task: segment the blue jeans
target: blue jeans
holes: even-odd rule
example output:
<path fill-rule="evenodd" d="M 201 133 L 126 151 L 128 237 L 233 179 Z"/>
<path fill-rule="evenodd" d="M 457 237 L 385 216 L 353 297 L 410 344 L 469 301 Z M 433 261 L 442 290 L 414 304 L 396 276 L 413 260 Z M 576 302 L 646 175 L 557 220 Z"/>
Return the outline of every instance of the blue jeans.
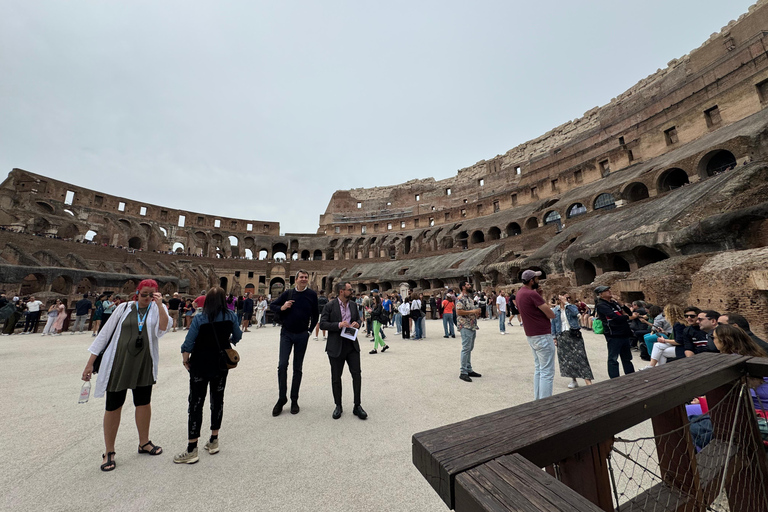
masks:
<path fill-rule="evenodd" d="M 443 325 L 445 336 L 455 336 L 454 326 L 453 319 L 453 313 L 444 313 L 442 321 L 443 321 Z M 449 330 L 448 326 L 450 326 L 450 335 Z"/>
<path fill-rule="evenodd" d="M 419 320 L 420 324 L 420 337 L 425 339 L 426 335 L 426 316 L 422 316 Z"/>
<path fill-rule="evenodd" d="M 544 334 L 546 335 L 526 336 L 533 353 L 535 366 L 534 373 L 534 401 L 551 396 L 553 392 L 553 382 L 555 374 L 555 347 L 552 334 Z"/>
<path fill-rule="evenodd" d="M 463 328 L 461 331 L 462 346 L 461 355 L 461 365 L 460 374 L 467 374 L 473 371 L 471 363 L 471 353 L 474 347 L 475 340 L 477 331 L 471 329 Z"/>
<path fill-rule="evenodd" d="M 422 336 L 421 323 L 421 318 L 416 318 L 413 320 L 414 324 L 414 332 L 412 338 L 413 339 L 418 339 L 424 337 Z"/>
<path fill-rule="evenodd" d="M 303 361 L 306 352 L 309 336 L 309 332 L 295 333 L 288 332 L 283 327 L 280 334 L 279 361 L 278 372 L 279 400 L 287 400 L 287 370 L 291 352 L 294 347 L 293 372 L 292 382 L 290 400 L 298 400 L 300 384 L 301 386 Z"/>
<path fill-rule="evenodd" d="M 619 366 L 618 359 L 621 358 L 623 368 L 625 375 L 632 373 L 635 371 L 632 361 L 630 342 L 629 338 L 606 338 L 607 341 L 608 355 L 607 367 L 609 376 L 611 379 L 619 377 Z"/>
<path fill-rule="evenodd" d="M 505 332 L 505 312 L 501 311 L 498 312 L 499 324 L 500 332 Z"/>
<path fill-rule="evenodd" d="M 395 313 L 394 316 L 394 321 L 396 328 L 396 334 L 400 333 L 402 329 L 402 318 L 400 313 Z"/>

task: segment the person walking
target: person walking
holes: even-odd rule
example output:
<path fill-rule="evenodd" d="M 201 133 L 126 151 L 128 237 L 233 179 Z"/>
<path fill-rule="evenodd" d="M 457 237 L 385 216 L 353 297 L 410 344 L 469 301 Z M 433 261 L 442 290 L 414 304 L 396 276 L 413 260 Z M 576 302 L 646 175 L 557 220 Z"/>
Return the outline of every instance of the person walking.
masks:
<path fill-rule="evenodd" d="M 102 322 L 104 309 L 103 306 L 103 302 L 106 297 L 104 294 L 100 294 L 95 303 L 95 310 L 91 327 L 92 327 L 92 336 L 95 337 L 100 329 L 100 326 Z"/>
<path fill-rule="evenodd" d="M 132 389 L 136 421 L 139 437 L 138 454 L 161 455 L 162 447 L 153 444 L 149 437 L 152 387 L 157 380 L 159 361 L 159 338 L 171 331 L 171 323 L 156 281 L 149 279 L 139 282 L 134 301 L 128 301 L 117 307 L 113 315 L 88 349 L 91 354 L 82 375 L 82 380 L 90 381 L 94 370 L 93 366 L 98 354 L 104 354 L 96 380 L 94 397 L 106 396 L 106 409 L 103 423 L 106 452 L 102 455 L 101 471 L 111 471 L 115 469 L 115 441 L 120 423 L 121 413 L 128 389 Z"/>
<path fill-rule="evenodd" d="M 86 321 L 89 314 L 93 306 L 88 298 L 88 294 L 84 294 L 82 299 L 75 304 L 76 321 L 71 332 L 74 335 L 76 331 L 81 334 L 84 332 Z"/>
<path fill-rule="evenodd" d="M 529 269 L 523 272 L 522 277 L 523 287 L 519 290 L 516 299 L 526 336 L 534 357 L 534 377 L 533 382 L 534 400 L 538 400 L 552 395 L 555 370 L 555 347 L 553 339 L 551 321 L 556 316 L 539 292 L 539 278 L 543 273 Z"/>
<path fill-rule="evenodd" d="M 553 310 L 555 317 L 551 320 L 552 326 L 552 333 L 555 337 L 555 341 L 561 376 L 571 378 L 572 382 L 567 386 L 570 390 L 578 387 L 577 378 L 584 379 L 586 385 L 592 385 L 593 375 L 586 352 L 583 338 L 580 331 L 578 307 L 570 303 L 570 295 L 562 291 L 558 296 L 558 304 Z"/>
<path fill-rule="evenodd" d="M 317 294 L 308 287 L 309 273 L 304 270 L 299 270 L 295 277 L 296 285 L 294 289 L 286 290 L 270 306 L 273 313 L 281 317 L 280 348 L 279 353 L 278 378 L 279 398 L 272 411 L 273 417 L 281 414 L 283 407 L 288 402 L 287 391 L 287 370 L 291 353 L 293 350 L 293 373 L 291 389 L 291 414 L 298 414 L 300 410 L 298 401 L 302 375 L 303 362 L 307 347 L 309 336 L 318 321 L 318 305 Z"/>
<path fill-rule="evenodd" d="M 368 415 L 361 405 L 361 372 L 360 349 L 356 330 L 360 328 L 360 315 L 355 303 L 349 300 L 353 292 L 351 284 L 347 282 L 340 282 L 335 285 L 337 299 L 330 301 L 324 309 L 320 319 L 321 329 L 328 331 L 328 337 L 326 348 L 331 368 L 332 386 L 335 408 L 332 414 L 332 419 L 339 419 L 343 413 L 342 400 L 342 383 L 341 378 L 345 362 L 352 377 L 354 401 L 353 414 L 362 420 L 367 419 Z"/>
<path fill-rule="evenodd" d="M 447 337 L 455 338 L 454 323 L 454 309 L 455 305 L 452 294 L 446 294 L 445 300 L 444 298 L 441 305 L 443 310 L 442 319 L 444 331 L 444 338 L 449 338 Z"/>
<path fill-rule="evenodd" d="M 595 306 L 598 318 L 602 321 L 604 328 L 604 334 L 608 348 L 608 359 L 607 364 L 609 377 L 613 379 L 619 377 L 619 365 L 618 360 L 620 356 L 625 375 L 635 372 L 632 360 L 630 341 L 633 335 L 629 325 L 629 316 L 617 302 L 613 300 L 610 286 L 597 286 L 594 291 L 598 298 Z"/>
<path fill-rule="evenodd" d="M 507 303 L 504 291 L 501 291 L 498 295 L 495 302 L 498 314 L 500 334 L 504 335 L 506 334 L 505 323 L 505 318 Z"/>
<path fill-rule="evenodd" d="M 458 322 L 457 326 L 461 335 L 462 345 L 460 360 L 460 379 L 466 382 L 472 382 L 472 377 L 478 378 L 483 376 L 481 374 L 474 371 L 471 362 L 471 354 L 474 347 L 477 329 L 477 320 L 481 312 L 480 308 L 475 306 L 472 296 L 473 292 L 471 285 L 468 281 L 464 281 L 461 286 L 461 294 L 456 302 L 455 309 L 458 318 Z"/>
<path fill-rule="evenodd" d="M 168 305 L 169 315 L 171 319 L 172 323 L 172 332 L 176 332 L 177 324 L 179 323 L 180 307 L 182 303 L 179 297 L 179 293 L 175 292 L 172 298 L 168 301 Z"/>
<path fill-rule="evenodd" d="M 250 292 L 247 292 L 243 300 L 242 312 L 238 314 L 238 318 L 242 317 L 242 328 L 241 328 L 243 332 L 250 332 L 248 328 L 252 319 L 253 315 L 254 307 L 254 302 L 251 296 Z"/>
<path fill-rule="evenodd" d="M 187 449 L 173 458 L 174 463 L 192 464 L 198 461 L 198 442 L 203 420 L 203 411 L 206 395 L 210 389 L 211 405 L 211 436 L 203 448 L 212 455 L 219 452 L 219 434 L 223 415 L 224 395 L 228 374 L 227 360 L 225 350 L 238 343 L 243 336 L 237 320 L 237 314 L 228 307 L 225 291 L 220 287 L 212 287 L 207 294 L 202 314 L 195 317 L 181 347 L 182 363 L 189 373 L 190 378 L 188 420 L 188 440 Z"/>
<path fill-rule="evenodd" d="M 378 295 L 374 295 L 371 314 L 371 319 L 373 323 L 374 347 L 368 354 L 377 354 L 378 345 L 382 347 L 381 351 L 382 353 L 389 349 L 388 345 L 382 340 L 381 333 L 382 324 L 386 313 L 383 307 L 382 300 Z"/>

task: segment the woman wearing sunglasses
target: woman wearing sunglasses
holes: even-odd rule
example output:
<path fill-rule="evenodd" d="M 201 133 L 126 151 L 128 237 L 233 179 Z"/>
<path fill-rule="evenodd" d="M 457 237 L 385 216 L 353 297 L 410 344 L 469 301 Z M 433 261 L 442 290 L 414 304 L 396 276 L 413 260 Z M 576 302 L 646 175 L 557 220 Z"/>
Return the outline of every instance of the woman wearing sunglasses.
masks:
<path fill-rule="evenodd" d="M 151 398 L 152 388 L 157 378 L 159 354 L 158 339 L 171 330 L 172 325 L 158 289 L 157 281 L 149 279 L 140 282 L 134 300 L 121 303 L 111 315 L 89 349 L 91 355 L 83 372 L 82 380 L 90 381 L 95 359 L 103 351 L 103 356 L 97 376 L 94 397 L 106 396 L 106 411 L 104 417 L 104 436 L 106 448 L 101 467 L 101 471 L 110 471 L 116 468 L 114 445 L 128 388 L 132 390 L 136 421 L 139 437 L 138 454 L 160 455 L 163 449 L 149 441 L 149 430 L 151 415 Z"/>

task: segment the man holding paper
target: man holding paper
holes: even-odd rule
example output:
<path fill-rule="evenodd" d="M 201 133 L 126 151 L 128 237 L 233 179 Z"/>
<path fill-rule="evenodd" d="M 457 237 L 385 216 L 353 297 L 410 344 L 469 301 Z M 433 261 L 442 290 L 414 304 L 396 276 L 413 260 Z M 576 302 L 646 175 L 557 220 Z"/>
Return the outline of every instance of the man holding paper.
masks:
<path fill-rule="evenodd" d="M 332 415 L 333 419 L 339 419 L 343 411 L 342 404 L 342 385 L 341 378 L 346 361 L 352 376 L 354 400 L 353 414 L 364 421 L 368 416 L 361 406 L 361 377 L 360 348 L 357 338 L 357 331 L 360 326 L 360 318 L 358 309 L 355 304 L 349 301 L 352 294 L 352 285 L 348 282 L 340 282 L 335 285 L 335 290 L 338 298 L 331 301 L 324 307 L 320 320 L 320 329 L 329 331 L 326 348 L 331 368 L 333 396 L 336 406 Z"/>

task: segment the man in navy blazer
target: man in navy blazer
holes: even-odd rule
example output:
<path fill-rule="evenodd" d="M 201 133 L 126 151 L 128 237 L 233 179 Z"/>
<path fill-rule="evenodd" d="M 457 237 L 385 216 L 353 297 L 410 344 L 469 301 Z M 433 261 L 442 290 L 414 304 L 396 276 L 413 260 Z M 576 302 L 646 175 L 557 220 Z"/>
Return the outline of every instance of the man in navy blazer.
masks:
<path fill-rule="evenodd" d="M 327 303 L 323 310 L 319 324 L 321 329 L 328 331 L 326 349 L 331 367 L 333 396 L 336 406 L 332 415 L 333 419 L 339 419 L 343 411 L 342 406 L 342 384 L 341 379 L 345 362 L 349 367 L 353 383 L 354 403 L 353 414 L 364 421 L 368 416 L 361 406 L 361 377 L 360 348 L 356 335 L 353 340 L 342 336 L 343 330 L 360 329 L 360 319 L 357 306 L 354 302 L 349 300 L 352 294 L 352 288 L 350 282 L 340 282 L 335 285 L 337 298 Z"/>

